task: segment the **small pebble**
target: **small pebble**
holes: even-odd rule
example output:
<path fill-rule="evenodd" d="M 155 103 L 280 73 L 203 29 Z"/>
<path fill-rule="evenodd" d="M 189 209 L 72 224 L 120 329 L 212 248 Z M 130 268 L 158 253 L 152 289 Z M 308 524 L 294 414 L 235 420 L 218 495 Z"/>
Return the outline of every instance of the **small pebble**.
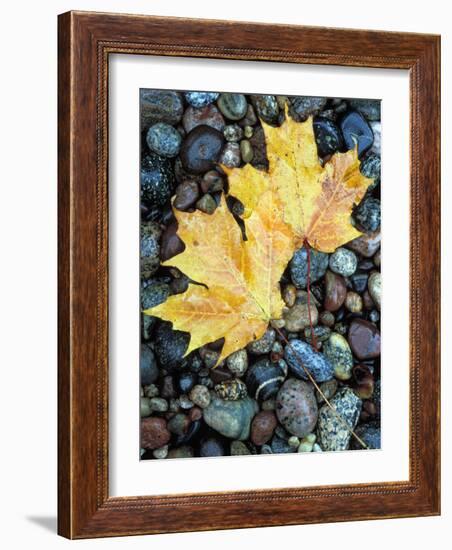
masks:
<path fill-rule="evenodd" d="M 354 319 L 350 326 L 348 336 L 348 341 L 353 352 L 358 359 L 363 360 L 372 359 L 380 355 L 380 351 L 381 341 L 380 334 L 376 326 L 372 323 L 363 319 Z"/>
<path fill-rule="evenodd" d="M 178 210 L 185 211 L 189 209 L 197 200 L 199 196 L 199 192 L 198 185 L 195 181 L 191 180 L 187 180 L 177 186 L 176 191 L 176 196 L 173 202 L 173 206 Z"/>
<path fill-rule="evenodd" d="M 168 445 L 164 445 L 164 446 L 154 450 L 152 454 L 153 454 L 154 458 L 159 459 L 165 459 L 168 455 L 169 447 Z"/>
<path fill-rule="evenodd" d="M 289 433 L 298 437 L 304 437 L 312 431 L 316 424 L 318 412 L 317 405 L 312 386 L 306 382 L 292 378 L 287 380 L 283 385 L 277 395 L 277 404 L 276 413 L 279 421 Z"/>
<path fill-rule="evenodd" d="M 273 344 L 276 338 L 276 333 L 274 329 L 268 328 L 262 337 L 248 344 L 247 349 L 250 353 L 257 355 L 265 354 L 270 352 Z"/>
<path fill-rule="evenodd" d="M 250 439 L 255 445 L 260 446 L 266 443 L 270 440 L 277 425 L 277 420 L 275 415 L 273 411 L 260 411 L 254 418 L 251 425 L 251 430 Z"/>
<path fill-rule="evenodd" d="M 241 349 L 235 352 L 228 356 L 226 360 L 226 364 L 228 368 L 232 374 L 238 377 L 242 377 L 245 373 L 248 367 L 248 358 L 246 350 Z"/>
<path fill-rule="evenodd" d="M 368 123 L 361 114 L 355 111 L 352 111 L 345 115 L 341 121 L 340 126 L 347 149 L 354 149 L 357 144 L 358 150 L 358 155 L 360 156 L 373 146 L 374 136 L 371 128 Z"/>
<path fill-rule="evenodd" d="M 362 311 L 363 305 L 361 296 L 357 293 L 355 292 L 349 291 L 346 296 L 345 302 L 345 306 L 350 312 L 354 313 L 358 313 Z"/>
<path fill-rule="evenodd" d="M 150 405 L 150 399 L 147 397 L 141 397 L 140 402 L 140 416 L 143 417 L 147 417 L 151 415 L 152 411 Z"/>
<path fill-rule="evenodd" d="M 241 163 L 241 159 L 240 148 L 239 144 L 234 142 L 228 142 L 224 147 L 219 158 L 219 163 L 224 165 L 230 168 L 239 167 Z"/>
<path fill-rule="evenodd" d="M 247 446 L 242 441 L 236 440 L 231 442 L 230 447 L 230 451 L 232 456 L 239 456 L 250 455 L 251 453 Z"/>
<path fill-rule="evenodd" d="M 196 205 L 197 209 L 209 215 L 211 215 L 215 212 L 217 205 L 214 199 L 210 194 L 206 193 L 196 202 Z"/>
<path fill-rule="evenodd" d="M 225 117 L 231 120 L 240 120 L 246 115 L 248 106 L 245 96 L 243 94 L 229 93 L 222 93 L 219 98 L 217 102 L 218 107 Z"/>
<path fill-rule="evenodd" d="M 337 274 L 341 275 L 345 277 L 349 277 L 356 271 L 358 262 L 356 255 L 352 251 L 342 247 L 340 247 L 330 256 L 329 261 L 329 266 L 331 270 Z"/>
<path fill-rule="evenodd" d="M 149 404 L 150 409 L 155 412 L 166 412 L 168 409 L 168 403 L 165 399 L 157 397 L 154 397 L 150 399 Z"/>
<path fill-rule="evenodd" d="M 251 95 L 251 100 L 254 107 L 259 117 L 265 122 L 269 124 L 276 124 L 278 120 L 279 110 L 278 104 L 275 96 L 271 95 Z"/>
<path fill-rule="evenodd" d="M 243 139 L 240 143 L 240 147 L 241 157 L 244 163 L 250 163 L 253 158 L 253 149 L 249 141 L 245 139 Z"/>
<path fill-rule="evenodd" d="M 151 417 L 141 419 L 141 428 L 140 432 L 141 436 L 141 447 L 153 450 L 161 447 L 165 445 L 169 442 L 171 435 L 168 430 L 166 420 L 162 418 Z"/>
<path fill-rule="evenodd" d="M 217 108 L 213 104 L 200 108 L 189 107 L 185 112 L 183 118 L 183 124 L 185 132 L 188 133 L 196 127 L 200 125 L 207 125 L 221 132 L 224 130 L 225 124 L 223 117 Z"/>
<path fill-rule="evenodd" d="M 150 149 L 157 154 L 164 157 L 175 157 L 179 152 L 182 140 L 180 133 L 172 126 L 162 122 L 160 122 L 150 127 L 147 133 L 146 140 Z"/>
<path fill-rule="evenodd" d="M 340 334 L 336 333 L 332 333 L 329 339 L 325 343 L 323 347 L 323 353 L 333 367 L 335 377 L 341 380 L 346 380 L 350 379 L 353 366 L 353 357 L 347 340 Z"/>
<path fill-rule="evenodd" d="M 191 92 L 187 92 L 184 94 L 187 102 L 191 105 L 195 107 L 203 107 L 212 103 L 216 101 L 220 94 L 212 92 L 198 92 L 195 91 Z"/>
<path fill-rule="evenodd" d="M 381 274 L 378 272 L 373 272 L 369 277 L 368 286 L 369 292 L 371 296 L 373 301 L 380 311 L 381 305 Z"/>
<path fill-rule="evenodd" d="M 236 124 L 232 124 L 226 126 L 223 131 L 223 134 L 227 142 L 238 142 L 242 139 L 244 132 L 242 128 L 238 125 Z"/>

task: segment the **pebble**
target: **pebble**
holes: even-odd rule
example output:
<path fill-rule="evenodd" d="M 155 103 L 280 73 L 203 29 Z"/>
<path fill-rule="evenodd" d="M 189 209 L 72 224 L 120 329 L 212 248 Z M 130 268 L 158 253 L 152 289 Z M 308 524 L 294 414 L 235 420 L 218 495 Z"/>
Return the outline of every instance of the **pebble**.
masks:
<path fill-rule="evenodd" d="M 150 398 L 155 397 L 159 395 L 159 390 L 157 386 L 157 385 L 154 384 L 144 385 L 144 394 L 145 396 Z"/>
<path fill-rule="evenodd" d="M 298 447 L 297 452 L 312 452 L 313 450 L 313 445 L 315 444 L 316 440 L 316 435 L 312 433 L 306 436 L 300 441 L 300 445 Z"/>
<path fill-rule="evenodd" d="M 164 302 L 168 298 L 169 294 L 169 285 L 161 281 L 151 279 L 149 284 L 141 289 L 141 304 L 143 310 L 149 309 Z"/>
<path fill-rule="evenodd" d="M 184 394 L 188 394 L 195 384 L 197 377 L 194 373 L 190 372 L 182 372 L 178 380 L 178 388 L 180 393 Z"/>
<path fill-rule="evenodd" d="M 277 425 L 277 420 L 275 415 L 273 411 L 260 411 L 254 418 L 251 425 L 251 431 L 250 438 L 253 443 L 258 446 L 262 446 L 270 440 Z"/>
<path fill-rule="evenodd" d="M 140 400 L 140 416 L 143 417 L 147 417 L 151 415 L 152 411 L 150 405 L 150 399 L 147 397 L 141 397 Z"/>
<path fill-rule="evenodd" d="M 249 397 L 240 400 L 230 401 L 222 399 L 213 392 L 211 395 L 211 401 L 207 408 L 204 409 L 204 419 L 206 424 L 226 437 L 233 439 L 245 440 L 249 438 L 251 421 L 259 409 L 256 401 Z"/>
<path fill-rule="evenodd" d="M 154 450 L 152 454 L 153 454 L 154 458 L 159 459 L 165 459 L 168 455 L 169 447 L 168 445 L 164 445 L 164 446 Z"/>
<path fill-rule="evenodd" d="M 193 458 L 194 456 L 194 452 L 193 448 L 187 445 L 183 445 L 183 446 L 169 450 L 167 457 L 168 459 L 179 458 Z"/>
<path fill-rule="evenodd" d="M 283 311 L 283 318 L 285 322 L 285 328 L 290 332 L 299 332 L 310 326 L 310 318 L 313 325 L 317 325 L 318 319 L 318 312 L 317 308 L 311 299 L 310 307 L 308 308 L 307 297 L 305 303 L 297 303 L 290 308 L 285 308 Z"/>
<path fill-rule="evenodd" d="M 176 188 L 176 195 L 172 205 L 179 210 L 184 211 L 188 210 L 198 199 L 199 195 L 199 190 L 197 182 L 192 180 L 187 180 L 180 184 Z"/>
<path fill-rule="evenodd" d="M 230 372 L 234 375 L 238 377 L 242 377 L 245 373 L 248 367 L 248 358 L 246 350 L 242 349 L 235 352 L 228 356 L 226 360 L 226 364 Z"/>
<path fill-rule="evenodd" d="M 206 125 L 215 129 L 221 132 L 224 130 L 225 122 L 223 117 L 218 109 L 212 104 L 199 108 L 189 107 L 185 112 L 183 118 L 183 126 L 186 133 L 188 133 L 196 127 L 202 125 Z"/>
<path fill-rule="evenodd" d="M 290 370 L 296 377 L 308 381 L 308 377 L 302 365 L 306 368 L 317 382 L 323 382 L 332 378 L 334 374 L 334 370 L 332 365 L 325 355 L 319 352 L 314 351 L 311 345 L 301 340 L 293 339 L 286 347 L 284 353 L 285 360 L 287 361 Z"/>
<path fill-rule="evenodd" d="M 247 446 L 241 441 L 239 441 L 235 440 L 237 441 L 232 441 L 230 445 L 230 450 L 231 456 L 239 456 L 250 455 L 251 453 Z"/>
<path fill-rule="evenodd" d="M 187 102 L 194 107 L 200 108 L 210 104 L 216 101 L 220 94 L 212 92 L 203 92 L 193 91 L 191 92 L 186 92 L 184 95 Z"/>
<path fill-rule="evenodd" d="M 323 450 L 318 443 L 314 443 L 312 451 L 315 452 L 323 452 Z"/>
<path fill-rule="evenodd" d="M 378 357 L 380 354 L 381 341 L 380 334 L 376 326 L 372 323 L 363 319 L 354 319 L 349 327 L 348 340 L 349 344 L 355 356 L 360 360 L 372 359 Z"/>
<path fill-rule="evenodd" d="M 159 224 L 151 221 L 146 222 L 142 222 L 140 226 L 140 271 L 141 277 L 147 279 L 153 275 L 158 270 L 160 263 L 159 255 L 160 249 L 159 241 L 162 233 Z"/>
<path fill-rule="evenodd" d="M 374 139 L 372 148 L 370 152 L 375 154 L 379 156 L 381 155 L 381 123 L 376 121 L 370 123 L 371 128 L 374 136 Z"/>
<path fill-rule="evenodd" d="M 364 308 L 367 310 L 371 310 L 373 309 L 375 305 L 367 289 L 362 295 Z"/>
<path fill-rule="evenodd" d="M 172 126 L 165 123 L 159 122 L 150 127 L 147 133 L 146 140 L 149 148 L 155 153 L 164 157 L 175 157 L 179 152 L 182 140 L 180 133 Z"/>
<path fill-rule="evenodd" d="M 204 174 L 201 183 L 201 189 L 203 193 L 211 192 L 212 193 L 224 190 L 222 189 L 224 184 L 222 176 L 215 170 L 211 170 Z"/>
<path fill-rule="evenodd" d="M 230 168 L 239 167 L 241 163 L 241 159 L 240 148 L 239 144 L 234 142 L 228 142 L 224 147 L 219 158 L 219 163 L 224 165 Z"/>
<path fill-rule="evenodd" d="M 190 392 L 189 396 L 191 401 L 196 405 L 203 409 L 209 406 L 211 400 L 210 393 L 207 387 L 198 384 L 194 386 Z"/>
<path fill-rule="evenodd" d="M 199 457 L 216 457 L 225 455 L 225 449 L 223 443 L 218 439 L 213 437 L 209 437 L 209 438 L 202 440 L 200 445 L 199 452 Z"/>
<path fill-rule="evenodd" d="M 171 435 L 167 427 L 167 423 L 165 419 L 156 417 L 149 417 L 141 420 L 141 447 L 147 449 L 155 449 L 160 448 L 169 442 Z"/>
<path fill-rule="evenodd" d="M 315 393 L 318 404 L 324 403 L 324 396 L 329 400 L 336 393 L 338 386 L 338 381 L 334 378 L 324 382 L 319 385 L 320 390 L 322 391 L 323 395 L 320 392 L 316 389 Z"/>
<path fill-rule="evenodd" d="M 349 99 L 349 103 L 352 108 L 358 111 L 369 121 L 381 121 L 381 103 L 379 100 L 367 99 Z"/>
<path fill-rule="evenodd" d="M 147 385 L 151 384 L 157 380 L 159 372 L 154 353 L 150 347 L 145 344 L 141 344 L 140 351 L 140 381 L 142 385 Z"/>
<path fill-rule="evenodd" d="M 266 148 L 265 135 L 262 127 L 259 126 L 255 128 L 252 136 L 249 140 L 251 145 L 253 149 L 253 158 L 250 164 L 257 169 L 262 170 L 268 170 L 268 166 L 269 166 L 267 157 Z"/>
<path fill-rule="evenodd" d="M 380 156 L 369 152 L 361 162 L 360 169 L 361 173 L 368 178 L 373 179 L 373 183 L 368 187 L 368 190 L 373 190 L 380 184 L 381 180 L 381 160 Z"/>
<path fill-rule="evenodd" d="M 142 129 L 146 129 L 150 126 L 159 122 L 163 122 L 168 124 L 175 125 L 180 121 L 183 111 L 183 102 L 181 94 L 173 91 L 155 90 L 148 90 L 140 90 L 140 112 Z"/>
<path fill-rule="evenodd" d="M 330 271 L 327 271 L 325 277 L 325 297 L 324 306 L 327 311 L 334 312 L 340 309 L 344 302 L 347 294 L 347 288 L 344 279 L 339 275 Z"/>
<path fill-rule="evenodd" d="M 172 433 L 178 435 L 182 435 L 186 433 L 191 423 L 187 415 L 182 413 L 176 413 L 168 422 L 168 430 Z"/>
<path fill-rule="evenodd" d="M 343 117 L 340 123 L 341 129 L 346 146 L 349 150 L 354 149 L 357 144 L 358 148 L 358 155 L 360 156 L 369 149 L 370 149 L 373 143 L 374 137 L 372 130 L 368 123 L 361 114 L 353 110 Z"/>
<path fill-rule="evenodd" d="M 180 153 L 180 157 L 183 167 L 189 172 L 196 174 L 200 174 L 208 171 L 214 168 L 223 146 L 224 141 L 223 134 L 217 130 L 205 125 L 201 125 L 196 127 L 187 135 L 182 144 Z"/>
<path fill-rule="evenodd" d="M 381 213 L 380 200 L 372 197 L 367 197 L 358 205 L 353 214 L 353 218 L 361 229 L 367 232 L 376 232 L 380 228 L 381 218 Z"/>
<path fill-rule="evenodd" d="M 334 376 L 340 380 L 347 380 L 351 378 L 353 363 L 353 357 L 347 340 L 341 335 L 337 333 L 332 333 L 329 339 L 323 344 L 323 352 L 325 356 L 334 368 Z"/>
<path fill-rule="evenodd" d="M 203 415 L 201 408 L 198 408 L 200 407 L 194 405 L 188 412 L 189 419 L 193 422 L 201 419 Z"/>
<path fill-rule="evenodd" d="M 360 254 L 366 258 L 370 258 L 379 250 L 381 242 L 381 235 L 380 230 L 372 233 L 365 233 L 359 237 L 347 243 L 347 247 L 356 252 Z"/>
<path fill-rule="evenodd" d="M 255 340 L 247 345 L 247 350 L 251 353 L 256 355 L 260 355 L 265 354 L 270 352 L 275 341 L 276 337 L 276 333 L 274 329 L 268 328 L 264 334 L 261 338 Z"/>
<path fill-rule="evenodd" d="M 277 402 L 276 413 L 279 421 L 282 425 L 289 433 L 298 437 L 303 437 L 312 432 L 317 422 L 318 410 L 317 405 L 312 386 L 306 382 L 292 378 L 287 380 L 280 389 L 277 396 Z"/>
<path fill-rule="evenodd" d="M 182 252 L 185 248 L 184 244 L 177 234 L 177 223 L 171 223 L 162 234 L 160 246 L 160 258 L 162 262 L 167 260 Z"/>
<path fill-rule="evenodd" d="M 326 310 L 320 314 L 319 319 L 322 324 L 329 328 L 330 328 L 334 325 L 335 321 L 334 315 L 330 312 L 330 311 Z"/>
<path fill-rule="evenodd" d="M 355 428 L 355 432 L 363 441 L 369 449 L 381 449 L 381 430 L 379 424 L 372 422 L 370 422 L 365 424 L 361 424 Z M 358 450 L 362 450 L 362 445 L 354 438 L 351 439 L 350 448 Z"/>
<path fill-rule="evenodd" d="M 276 406 L 276 401 L 274 397 L 272 397 L 262 402 L 261 407 L 262 410 L 265 411 L 275 410 Z"/>
<path fill-rule="evenodd" d="M 174 171 L 171 162 L 166 158 L 160 156 L 154 153 L 148 153 L 143 159 L 141 166 L 140 179 L 141 201 L 150 208 L 161 207 L 168 201 L 172 194 L 175 183 Z"/>
<path fill-rule="evenodd" d="M 267 357 L 258 361 L 248 368 L 245 379 L 248 391 L 255 399 L 265 401 L 275 396 L 280 388 L 286 377 L 286 373 L 279 363 L 273 363 Z"/>
<path fill-rule="evenodd" d="M 150 399 L 149 404 L 151 410 L 155 412 L 164 412 L 168 411 L 168 403 L 165 399 L 158 397 L 154 397 Z"/>
<path fill-rule="evenodd" d="M 345 306 L 350 312 L 355 313 L 359 313 L 362 311 L 363 305 L 362 299 L 360 295 L 356 292 L 349 291 L 346 296 L 345 302 Z"/>
<path fill-rule="evenodd" d="M 160 391 L 161 396 L 167 399 L 175 398 L 177 394 L 177 391 L 175 382 L 174 377 L 170 375 L 165 375 L 161 383 L 161 393 Z"/>
<path fill-rule="evenodd" d="M 323 97 L 301 96 L 295 96 L 290 98 L 291 105 L 289 111 L 290 114 L 293 119 L 298 122 L 304 122 L 309 116 L 316 115 L 326 106 L 327 99 Z"/>
<path fill-rule="evenodd" d="M 307 251 L 305 247 L 302 247 L 295 252 L 290 264 L 290 274 L 293 284 L 298 288 L 305 289 L 307 284 Z M 313 283 L 323 277 L 328 266 L 328 254 L 327 254 L 311 249 L 310 252 L 310 283 Z"/>
<path fill-rule="evenodd" d="M 339 247 L 329 258 L 329 266 L 331 270 L 337 274 L 347 277 L 351 276 L 355 272 L 357 268 L 358 262 L 357 258 L 353 251 L 346 249 L 348 248 Z"/>
<path fill-rule="evenodd" d="M 297 452 L 295 448 L 289 445 L 287 440 L 282 438 L 275 434 L 272 439 L 270 445 L 270 450 L 267 449 L 267 444 L 262 446 L 261 451 L 262 454 L 275 454 L 288 453 L 292 453 Z"/>
<path fill-rule="evenodd" d="M 226 126 L 223 131 L 223 134 L 227 142 L 238 142 L 243 138 L 244 130 L 237 124 L 232 124 Z"/>
<path fill-rule="evenodd" d="M 226 380 L 215 385 L 214 389 L 218 396 L 225 400 L 236 400 L 245 398 L 248 394 L 247 387 L 245 383 L 238 379 L 234 379 L 230 380 Z"/>
<path fill-rule="evenodd" d="M 337 451 L 346 450 L 349 445 L 351 434 L 344 424 L 344 420 L 353 431 L 359 418 L 362 402 L 349 387 L 345 386 L 337 391 L 330 402 L 342 420 L 325 404 L 321 408 L 319 412 L 317 429 L 318 441 L 321 447 L 325 451 Z"/>
<path fill-rule="evenodd" d="M 249 163 L 252 161 L 253 157 L 253 149 L 249 140 L 243 139 L 240 143 L 240 149 L 241 157 L 244 163 Z"/>
<path fill-rule="evenodd" d="M 300 439 L 296 436 L 290 436 L 287 442 L 291 447 L 298 448 L 298 447 L 300 443 Z"/>
<path fill-rule="evenodd" d="M 185 332 L 174 330 L 172 330 L 170 323 L 164 322 L 165 323 L 160 323 L 155 332 L 154 341 L 154 350 L 161 367 L 169 369 L 177 367 L 181 362 L 184 355 L 187 349 L 190 338 L 189 334 Z"/>
<path fill-rule="evenodd" d="M 210 194 L 206 193 L 196 202 L 196 205 L 197 209 L 209 215 L 213 214 L 215 212 L 217 205 L 214 199 Z"/>
<path fill-rule="evenodd" d="M 378 309 L 379 311 L 381 308 L 381 272 L 372 272 L 369 277 L 368 284 L 368 289 L 373 301 Z"/>
<path fill-rule="evenodd" d="M 295 304 L 297 290 L 295 286 L 291 284 L 289 284 L 282 288 L 282 296 L 286 306 L 291 307 Z"/>
<path fill-rule="evenodd" d="M 324 156 L 331 155 L 342 149 L 343 145 L 342 137 L 339 129 L 334 122 L 326 118 L 319 117 L 314 120 L 313 125 L 315 137 L 319 155 L 323 157 Z"/>
<path fill-rule="evenodd" d="M 250 138 L 253 136 L 254 130 L 252 126 L 245 126 L 243 132 L 244 132 L 244 136 L 249 139 Z"/>
<path fill-rule="evenodd" d="M 358 273 L 360 272 L 357 272 L 353 275 L 352 275 L 350 279 L 353 287 L 356 292 L 361 293 L 365 291 L 367 287 L 368 278 L 368 274 L 364 272 Z"/>
<path fill-rule="evenodd" d="M 372 310 L 369 314 L 369 320 L 374 323 L 377 323 L 380 319 L 380 315 L 378 311 L 376 310 Z"/>
<path fill-rule="evenodd" d="M 245 117 L 239 121 L 240 126 L 244 127 L 249 126 L 254 126 L 258 121 L 255 111 L 252 105 L 248 103 L 247 111 Z"/>
<path fill-rule="evenodd" d="M 262 120 L 268 124 L 274 124 L 278 123 L 279 107 L 275 96 L 271 95 L 250 95 L 251 101 L 258 115 Z"/>
<path fill-rule="evenodd" d="M 225 117 L 231 120 L 240 120 L 246 115 L 248 106 L 245 96 L 243 94 L 231 93 L 222 93 L 218 99 L 217 103 L 218 107 L 222 113 Z"/>

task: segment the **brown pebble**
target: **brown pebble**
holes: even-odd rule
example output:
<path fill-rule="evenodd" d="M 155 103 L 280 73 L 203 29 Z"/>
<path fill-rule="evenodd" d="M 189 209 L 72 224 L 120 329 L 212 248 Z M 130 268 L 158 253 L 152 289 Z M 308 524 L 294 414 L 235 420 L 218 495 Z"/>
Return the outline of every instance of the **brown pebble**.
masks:
<path fill-rule="evenodd" d="M 283 299 L 285 303 L 288 307 L 292 307 L 295 303 L 297 290 L 295 286 L 292 284 L 287 284 L 283 289 L 282 293 Z"/>
<path fill-rule="evenodd" d="M 375 305 L 369 292 L 366 290 L 363 294 L 363 296 L 362 296 L 364 308 L 367 310 L 372 310 L 375 306 Z"/>
<path fill-rule="evenodd" d="M 351 312 L 354 313 L 358 313 L 362 311 L 363 303 L 361 296 L 357 293 L 352 291 L 349 291 L 346 296 L 345 303 L 346 308 Z"/>
<path fill-rule="evenodd" d="M 141 447 L 147 449 L 156 449 L 165 445 L 169 442 L 171 435 L 167 427 L 166 419 L 155 417 L 149 417 L 141 420 Z"/>
<path fill-rule="evenodd" d="M 171 223 L 164 232 L 161 239 L 160 256 L 161 261 L 167 260 L 180 253 L 184 250 L 184 244 L 182 240 L 178 237 L 177 232 L 177 223 Z"/>
<path fill-rule="evenodd" d="M 323 325 L 331 328 L 334 324 L 335 322 L 335 318 L 333 314 L 329 311 L 324 310 L 320 315 L 319 319 L 321 324 L 323 324 Z"/>
<path fill-rule="evenodd" d="M 176 196 L 173 202 L 173 206 L 178 210 L 185 211 L 191 207 L 195 203 L 199 196 L 199 190 L 196 181 L 192 180 L 187 180 L 178 185 L 176 189 Z"/>
<path fill-rule="evenodd" d="M 199 210 L 205 213 L 210 215 L 213 214 L 217 206 L 215 201 L 211 195 L 207 193 L 197 201 L 196 206 Z"/>
<path fill-rule="evenodd" d="M 325 275 L 325 298 L 324 305 L 325 309 L 331 312 L 337 311 L 341 307 L 345 300 L 347 291 L 346 283 L 343 277 L 328 270 Z"/>
<path fill-rule="evenodd" d="M 259 412 L 254 418 L 251 425 L 251 434 L 250 438 L 253 443 L 258 446 L 264 445 L 268 441 L 270 440 L 277 425 L 277 420 L 275 415 L 273 411 L 268 410 Z"/>
<path fill-rule="evenodd" d="M 211 104 L 204 107 L 196 108 L 191 106 L 186 109 L 183 118 L 183 122 L 184 130 L 188 133 L 194 128 L 200 125 L 206 125 L 220 131 L 222 131 L 225 125 L 224 119 L 220 112 L 215 105 Z"/>
<path fill-rule="evenodd" d="M 223 179 L 221 175 L 215 170 L 211 170 L 206 173 L 203 177 L 201 183 L 201 189 L 203 193 L 212 192 L 217 192 L 223 190 Z"/>
<path fill-rule="evenodd" d="M 189 411 L 188 415 L 191 421 L 193 422 L 201 419 L 203 414 L 201 409 L 199 407 L 195 406 L 189 410 Z"/>
<path fill-rule="evenodd" d="M 348 337 L 348 341 L 353 352 L 358 359 L 362 360 L 371 359 L 379 356 L 380 352 L 381 342 L 380 333 L 375 325 L 370 322 L 363 319 L 356 319 L 352 321 L 349 330 Z"/>

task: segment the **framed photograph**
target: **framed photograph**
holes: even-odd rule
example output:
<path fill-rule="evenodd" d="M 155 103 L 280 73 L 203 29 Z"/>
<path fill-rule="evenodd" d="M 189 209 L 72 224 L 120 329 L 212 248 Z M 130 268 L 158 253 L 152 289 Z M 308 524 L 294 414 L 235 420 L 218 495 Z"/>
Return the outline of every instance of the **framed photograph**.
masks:
<path fill-rule="evenodd" d="M 59 534 L 69 538 L 80 538 L 432 515 L 440 514 L 439 338 L 440 208 L 439 127 L 440 37 L 431 35 L 78 12 L 59 16 L 59 512 Z"/>

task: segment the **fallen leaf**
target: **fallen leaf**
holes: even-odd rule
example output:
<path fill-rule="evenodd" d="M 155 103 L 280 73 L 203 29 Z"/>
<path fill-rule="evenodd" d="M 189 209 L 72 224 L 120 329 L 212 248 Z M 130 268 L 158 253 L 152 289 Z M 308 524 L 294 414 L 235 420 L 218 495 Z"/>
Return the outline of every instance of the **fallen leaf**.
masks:
<path fill-rule="evenodd" d="M 306 240 L 314 249 L 324 252 L 332 252 L 340 246 L 362 235 L 359 231 L 352 226 L 350 218 L 353 206 L 359 203 L 373 180 L 362 175 L 359 170 L 360 164 L 356 148 L 345 153 L 337 153 L 322 167 L 319 161 L 311 116 L 305 123 L 297 123 L 290 118 L 286 108 L 286 120 L 280 127 L 272 127 L 261 121 L 265 136 L 269 168 L 268 172 L 261 171 L 248 164 L 242 169 L 222 167 L 228 175 L 229 192 L 243 203 L 245 209 L 244 218 L 249 217 L 259 203 L 261 194 L 270 188 L 277 193 L 283 205 L 281 212 L 285 220 L 293 229 L 299 246 Z"/>
<path fill-rule="evenodd" d="M 186 292 L 168 297 L 167 301 L 143 312 L 172 322 L 174 329 L 190 332 L 191 338 L 187 353 L 205 344 L 225 337 L 219 361 L 264 334 L 270 320 L 280 318 L 284 304 L 281 297 L 279 281 L 294 251 L 293 232 L 281 216 L 282 205 L 277 195 L 270 189 L 263 193 L 246 223 L 247 240 L 243 240 L 240 228 L 227 207 L 224 195 L 219 206 L 211 216 L 201 212 L 187 213 L 174 210 L 178 225 L 177 233 L 187 248 L 181 253 L 162 264 L 176 267 L 192 280 L 205 285 L 191 284 Z"/>

